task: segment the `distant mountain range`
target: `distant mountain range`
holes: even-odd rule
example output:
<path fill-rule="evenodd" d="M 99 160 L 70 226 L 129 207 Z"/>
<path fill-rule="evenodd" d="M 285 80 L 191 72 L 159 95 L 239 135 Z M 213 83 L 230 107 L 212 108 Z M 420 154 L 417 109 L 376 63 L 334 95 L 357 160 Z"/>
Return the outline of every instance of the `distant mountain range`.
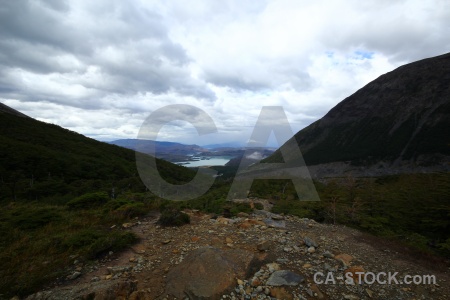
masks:
<path fill-rule="evenodd" d="M 450 171 L 450 53 L 407 64 L 379 77 L 345 99 L 333 108 L 322 118 L 300 131 L 293 137 L 300 148 L 313 177 L 342 175 L 348 173 L 365 176 L 399 173 L 437 171 Z M 280 150 L 265 161 L 270 162 L 281 161 Z M 281 147 L 287 147 L 288 142 Z"/>
<path fill-rule="evenodd" d="M 195 144 L 189 145 L 179 143 L 162 141 L 145 140 L 135 139 L 121 139 L 119 140 L 111 141 L 110 143 L 115 145 L 134 150 L 138 150 L 144 153 L 152 153 L 157 157 L 168 161 L 175 162 L 186 161 L 188 156 L 191 156 L 198 153 L 207 152 L 208 150 Z"/>
<path fill-rule="evenodd" d="M 139 151 L 145 153 L 153 154 L 158 158 L 173 162 L 184 162 L 189 161 L 199 156 L 204 157 L 211 157 L 224 156 L 233 158 L 227 165 L 238 166 L 243 158 L 244 160 L 244 164 L 247 165 L 260 160 L 261 158 L 266 157 L 273 153 L 274 150 L 267 148 L 250 148 L 248 149 L 239 143 L 233 143 L 213 144 L 204 146 L 194 145 L 196 144 L 190 145 L 172 142 L 147 140 L 133 139 L 122 139 L 109 142 L 112 144 L 126 148 Z M 253 155 L 247 157 L 243 157 L 245 152 L 250 149 Z"/>

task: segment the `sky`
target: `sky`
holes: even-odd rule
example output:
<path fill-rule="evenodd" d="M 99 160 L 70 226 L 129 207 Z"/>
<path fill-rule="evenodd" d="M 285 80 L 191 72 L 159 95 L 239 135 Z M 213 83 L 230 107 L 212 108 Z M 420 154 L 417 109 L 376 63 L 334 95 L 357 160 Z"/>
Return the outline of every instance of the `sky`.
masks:
<path fill-rule="evenodd" d="M 75 1 L 53 0 L 0 0 L 0 102 L 39 120 L 55 124 L 102 141 L 138 137 L 142 123 L 156 111 L 173 104 L 191 105 L 204 111 L 214 122 L 217 132 L 199 136 L 189 120 L 199 114 L 196 109 L 179 110 L 184 121 L 173 120 L 162 126 L 157 136 L 158 140 L 200 145 L 233 142 L 245 143 L 249 140 L 263 106 L 281 106 L 294 133 L 322 117 L 335 105 L 381 75 L 409 62 L 450 52 L 450 1 L 396 0 L 319 0 L 315 1 L 299 0 L 223 0 L 219 1 L 197 0 L 148 1 L 142 0 L 79 0 Z"/>

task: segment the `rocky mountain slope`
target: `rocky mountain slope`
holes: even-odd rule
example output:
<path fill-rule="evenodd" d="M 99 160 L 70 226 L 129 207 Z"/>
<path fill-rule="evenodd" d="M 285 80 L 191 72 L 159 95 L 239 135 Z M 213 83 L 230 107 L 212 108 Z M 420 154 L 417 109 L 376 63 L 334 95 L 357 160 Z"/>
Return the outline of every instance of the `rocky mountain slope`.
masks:
<path fill-rule="evenodd" d="M 220 217 L 216 218 L 196 211 L 189 211 L 192 223 L 181 227 L 162 228 L 156 224 L 157 214 L 122 225 L 123 230 L 131 230 L 141 237 L 141 241 L 122 253 L 110 253 L 95 262 L 86 262 L 75 255 L 73 267 L 67 269 L 67 275 L 48 288 L 27 298 L 32 299 L 448 299 L 450 295 L 449 283 L 450 277 L 448 264 L 428 258 L 411 257 L 405 249 L 391 245 L 347 227 L 320 224 L 308 219 L 278 215 L 265 211 L 255 211 L 250 215 L 242 213 L 237 217 L 230 219 Z M 407 275 L 416 276 L 416 281 L 435 278 L 436 282 L 417 284 L 406 284 Z M 381 283 L 373 282 L 373 276 L 382 272 L 396 274 L 389 284 L 387 276 L 379 276 Z M 355 278 L 354 284 L 345 281 L 347 277 Z M 358 272 L 363 272 L 358 283 Z"/>
<path fill-rule="evenodd" d="M 294 138 L 299 145 L 307 165 L 312 166 L 311 171 L 313 176 L 341 174 L 346 171 L 368 175 L 380 175 L 388 173 L 417 172 L 429 170 L 449 171 L 450 143 L 449 137 L 450 117 L 450 53 L 407 64 L 379 77 L 345 99 L 328 112 L 324 117 L 297 133 Z M 279 160 L 280 151 L 278 151 L 269 161 Z M 354 168 L 355 164 L 364 168 Z"/>

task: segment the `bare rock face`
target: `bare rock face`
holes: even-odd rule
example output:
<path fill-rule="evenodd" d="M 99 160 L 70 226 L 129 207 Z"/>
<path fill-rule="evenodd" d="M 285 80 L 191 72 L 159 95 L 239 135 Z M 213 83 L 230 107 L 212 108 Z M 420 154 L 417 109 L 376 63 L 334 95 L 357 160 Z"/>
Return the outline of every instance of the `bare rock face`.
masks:
<path fill-rule="evenodd" d="M 182 299 L 187 296 L 192 299 L 220 299 L 221 295 L 233 288 L 236 283 L 236 278 L 244 278 L 258 262 L 254 257 L 253 253 L 245 250 L 224 250 L 211 247 L 205 247 L 192 251 L 182 262 L 170 271 L 167 276 L 166 294 Z"/>

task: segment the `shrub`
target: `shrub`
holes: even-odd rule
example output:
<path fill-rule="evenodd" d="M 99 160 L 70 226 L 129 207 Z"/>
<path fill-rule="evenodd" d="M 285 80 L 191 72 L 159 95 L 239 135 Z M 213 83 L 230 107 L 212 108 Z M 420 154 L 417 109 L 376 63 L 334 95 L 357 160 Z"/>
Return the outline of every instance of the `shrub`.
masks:
<path fill-rule="evenodd" d="M 11 217 L 11 221 L 13 225 L 21 229 L 28 230 L 36 229 L 45 225 L 51 222 L 58 221 L 62 218 L 54 209 L 49 208 L 41 207 L 39 208 L 22 208 L 19 210 L 12 212 Z"/>
<path fill-rule="evenodd" d="M 164 226 L 182 226 L 182 225 L 190 223 L 190 219 L 189 215 L 186 214 L 178 209 L 174 208 L 170 208 L 162 211 L 161 215 L 158 221 L 158 223 Z"/>
<path fill-rule="evenodd" d="M 105 192 L 94 192 L 96 193 L 91 193 L 85 194 L 72 200 L 67 203 L 67 206 L 72 209 L 85 209 L 99 206 L 109 201 L 109 197 L 107 193 Z"/>
<path fill-rule="evenodd" d="M 238 214 L 239 212 L 250 213 L 252 212 L 252 209 L 248 203 L 238 203 L 234 204 L 230 211 L 233 216 Z"/>
<path fill-rule="evenodd" d="M 263 204 L 258 202 L 259 203 L 254 203 L 254 208 L 258 210 L 263 210 L 264 208 Z"/>
<path fill-rule="evenodd" d="M 137 238 L 132 232 L 123 232 L 115 231 L 109 232 L 92 229 L 85 229 L 76 232 L 71 235 L 63 242 L 63 246 L 68 248 L 85 254 L 89 258 L 93 258 L 109 250 L 120 250 L 137 240 Z"/>

